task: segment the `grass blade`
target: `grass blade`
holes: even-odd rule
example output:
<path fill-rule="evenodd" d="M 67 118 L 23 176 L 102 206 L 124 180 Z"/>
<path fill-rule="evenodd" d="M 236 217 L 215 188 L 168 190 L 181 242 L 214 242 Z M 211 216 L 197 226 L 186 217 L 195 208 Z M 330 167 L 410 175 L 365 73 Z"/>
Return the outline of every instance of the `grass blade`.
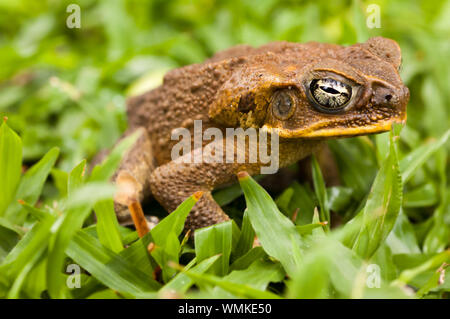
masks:
<path fill-rule="evenodd" d="M 48 239 L 50 236 L 50 230 L 55 218 L 48 214 L 43 220 L 36 222 L 32 228 L 25 235 L 11 251 L 6 257 L 0 267 L 0 272 L 5 274 L 11 278 L 16 278 L 22 270 L 31 261 L 35 260 L 35 256 L 43 252 L 46 248 L 48 244 Z"/>
<path fill-rule="evenodd" d="M 298 248 L 292 246 L 296 244 L 301 246 L 302 240 L 293 223 L 284 215 L 280 212 L 272 199 L 267 192 L 250 177 L 247 173 L 243 172 L 238 175 L 239 181 L 244 193 L 247 204 L 248 213 L 251 223 L 261 245 L 268 255 L 273 257 L 281 262 L 285 270 L 289 274 L 293 274 L 297 266 L 293 255 L 293 251 Z"/>
<path fill-rule="evenodd" d="M 409 283 L 413 279 L 420 274 L 428 270 L 432 269 L 436 269 L 444 263 L 450 263 L 450 250 L 446 250 L 432 257 L 423 263 L 414 268 L 403 270 L 400 274 L 398 278 L 393 284 L 401 285 L 405 285 Z"/>
<path fill-rule="evenodd" d="M 183 230 L 185 221 L 192 208 L 202 195 L 202 192 L 197 192 L 189 197 L 177 207 L 178 208 L 157 224 L 151 231 L 151 235 L 156 246 L 156 247 L 151 254 L 161 267 L 163 271 L 163 277 L 165 281 L 168 281 L 177 271 L 168 265 L 169 260 L 170 261 L 178 264 L 178 260 L 180 248 L 180 244 L 178 237 Z"/>
<path fill-rule="evenodd" d="M 52 148 L 39 162 L 34 165 L 25 173 L 20 182 L 16 195 L 16 200 L 23 200 L 27 202 L 31 205 L 34 205 L 38 199 L 44 184 L 59 155 L 59 148 Z M 13 202 L 8 208 L 6 212 L 6 217 L 16 224 L 21 225 L 24 221 L 26 216 L 26 212 L 18 202 Z"/>
<path fill-rule="evenodd" d="M 220 261 L 214 264 L 211 272 L 217 275 L 222 276 L 228 273 L 229 262 L 232 246 L 232 221 L 228 221 L 204 228 L 198 229 L 195 232 L 195 247 L 196 257 L 199 262 L 218 254 L 221 254 Z"/>
<path fill-rule="evenodd" d="M 21 175 L 22 153 L 22 143 L 20 137 L 7 125 L 5 120 L 0 127 L 0 190 L 0 217 L 3 215 L 10 202 L 13 200 L 20 180 Z"/>
<path fill-rule="evenodd" d="M 114 204 L 113 200 L 107 200 L 98 202 L 94 205 L 94 209 L 97 219 L 97 232 L 100 242 L 106 247 L 117 253 L 123 249 L 123 245 L 122 240 L 119 229 L 119 225 L 114 209 Z"/>
<path fill-rule="evenodd" d="M 320 208 L 320 214 L 319 214 L 321 222 L 326 222 L 325 230 L 329 231 L 330 219 L 330 215 L 329 206 L 325 184 L 321 170 L 316 158 L 312 155 L 312 174 L 315 193 L 318 199 Z"/>
<path fill-rule="evenodd" d="M 159 295 L 163 296 L 170 293 L 175 292 L 179 294 L 183 294 L 195 283 L 192 279 L 184 273 L 180 272 L 160 290 Z M 184 267 L 185 270 L 189 270 L 194 273 L 198 274 L 202 274 L 209 270 L 214 263 L 220 258 L 220 254 L 206 259 L 202 261 L 195 266 L 191 267 L 189 265 L 195 263 L 197 259 L 193 259 L 191 263 Z"/>
<path fill-rule="evenodd" d="M 384 161 L 375 179 L 365 206 L 362 212 L 362 222 L 360 230 L 352 249 L 364 258 L 368 258 L 373 255 L 381 243 L 383 243 L 394 226 L 395 222 L 400 211 L 402 200 L 402 183 L 399 171 L 396 149 L 394 143 L 393 133 L 391 134 L 389 154 Z"/>
<path fill-rule="evenodd" d="M 426 162 L 430 156 L 443 146 L 447 141 L 450 135 L 450 130 L 446 130 L 448 131 L 440 138 L 436 141 L 432 141 L 415 149 L 402 159 L 399 164 L 400 165 L 400 169 L 404 183 L 405 183 L 413 176 L 414 172 Z"/>
<path fill-rule="evenodd" d="M 238 242 L 232 256 L 234 260 L 244 255 L 252 248 L 254 241 L 255 233 L 251 225 L 250 219 L 249 219 L 247 210 L 245 210 L 243 215 L 242 228 L 238 240 Z"/>
<path fill-rule="evenodd" d="M 83 160 L 77 165 L 73 168 L 68 177 L 67 191 L 69 195 L 71 194 L 78 188 L 83 184 L 83 180 L 86 164 L 86 160 Z"/>
<path fill-rule="evenodd" d="M 68 246 L 67 253 L 73 260 L 86 270 L 94 277 L 108 287 L 119 292 L 135 295 L 146 292 L 155 291 L 160 288 L 160 285 L 150 277 L 150 274 L 145 274 L 119 255 L 102 246 L 96 239 L 82 231 L 78 231 Z"/>
<path fill-rule="evenodd" d="M 280 299 L 281 297 L 273 293 L 266 291 L 262 291 L 245 284 L 241 284 L 223 280 L 223 279 L 213 275 L 209 274 L 203 274 L 201 275 L 191 271 L 184 271 L 183 273 L 192 278 L 195 282 L 199 283 L 212 285 L 217 286 L 231 293 L 232 294 L 242 298 L 263 299 Z"/>
<path fill-rule="evenodd" d="M 283 280 L 285 276 L 285 273 L 281 264 L 260 259 L 253 262 L 250 266 L 245 269 L 241 270 L 235 270 L 223 278 L 224 281 L 239 283 L 245 282 L 245 284 L 259 290 L 263 291 L 267 289 L 269 283 L 274 282 L 279 282 Z"/>
<path fill-rule="evenodd" d="M 233 270 L 240 270 L 245 269 L 250 266 L 253 262 L 259 259 L 263 258 L 267 255 L 261 246 L 256 246 L 248 251 L 246 254 L 237 259 L 231 264 L 230 268 L 231 272 Z"/>
<path fill-rule="evenodd" d="M 113 196 L 114 188 L 108 184 L 95 182 L 97 183 L 88 183 L 77 189 L 69 196 L 66 207 L 65 214 L 59 218 L 52 230 L 53 235 L 50 241 L 47 269 L 47 282 L 50 295 L 54 298 L 63 298 L 65 293 L 64 278 L 62 274 L 62 269 L 65 256 L 65 251 L 74 234 L 82 227 L 84 221 L 91 212 L 92 206 L 100 200 L 108 199 Z"/>

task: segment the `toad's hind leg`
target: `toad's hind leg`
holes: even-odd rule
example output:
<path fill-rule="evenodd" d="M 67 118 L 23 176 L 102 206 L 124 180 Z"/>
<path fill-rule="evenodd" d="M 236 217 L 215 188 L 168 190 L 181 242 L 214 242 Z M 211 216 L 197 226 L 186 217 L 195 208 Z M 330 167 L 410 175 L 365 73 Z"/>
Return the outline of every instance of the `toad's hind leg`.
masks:
<path fill-rule="evenodd" d="M 212 190 L 218 186 L 237 181 L 236 174 L 241 171 L 246 171 L 251 175 L 260 174 L 262 165 L 260 162 L 253 162 L 249 160 L 250 156 L 249 148 L 237 143 L 227 143 L 226 138 L 209 143 L 210 150 L 224 150 L 223 154 L 244 155 L 245 161 L 238 160 L 230 161 L 214 161 L 215 155 L 208 151 L 203 152 L 201 148 L 194 149 L 189 153 L 156 168 L 150 176 L 151 191 L 154 197 L 171 213 L 182 201 L 197 191 L 203 191 L 204 195 L 193 208 L 186 221 L 185 228 L 193 230 L 228 220 L 228 217 L 214 200 L 211 194 Z M 279 144 L 279 157 L 276 151 L 271 158 L 271 163 L 282 167 L 295 162 L 316 150 L 323 144 L 319 141 L 310 141 L 306 140 L 299 145 L 299 141 L 286 141 Z M 267 145 L 271 152 L 276 149 L 276 145 Z M 195 163 L 195 158 L 202 159 Z M 269 163 L 263 165 L 268 168 Z M 242 132 L 237 134 L 246 134 Z"/>
<path fill-rule="evenodd" d="M 193 194 L 198 191 L 203 191 L 203 195 L 193 208 L 186 221 L 185 228 L 193 230 L 222 222 L 229 219 L 218 204 L 214 200 L 211 193 L 215 185 L 215 177 L 213 172 L 218 170 L 214 164 L 205 164 L 183 163 L 173 161 L 158 167 L 151 175 L 151 189 L 153 195 L 168 212 L 172 212 L 181 202 Z M 230 166 L 221 168 L 227 176 L 232 176 L 233 173 Z"/>
<path fill-rule="evenodd" d="M 149 177 L 156 166 L 152 152 L 152 144 L 146 129 L 142 127 L 138 127 L 125 133 L 122 138 L 124 138 L 132 134 L 137 134 L 136 140 L 124 155 L 119 166 L 112 178 L 113 183 L 118 183 L 121 176 L 131 176 L 133 180 L 133 183 L 127 183 L 127 186 L 135 189 L 127 191 L 133 193 L 138 201 L 142 201 L 145 198 L 151 195 Z M 115 210 L 119 220 L 123 223 L 130 221 L 130 214 L 128 208 L 124 203 L 120 203 L 116 200 L 114 204 L 115 206 Z"/>
<path fill-rule="evenodd" d="M 224 185 L 237 180 L 236 173 L 242 170 L 246 170 L 251 174 L 255 174 L 258 170 L 260 164 L 254 164 L 215 162 L 210 159 L 211 154 L 203 154 L 203 158 L 201 162 L 190 161 L 203 153 L 200 148 L 194 150 L 190 153 L 169 162 L 155 169 L 150 178 L 151 190 L 154 197 L 170 212 L 171 212 L 185 199 L 198 191 L 203 191 L 204 194 L 198 202 L 197 202 L 188 216 L 184 228 L 193 230 L 222 222 L 230 219 L 213 198 L 211 192 L 215 188 L 220 185 Z M 224 146 L 224 139 L 212 142 L 211 145 Z M 236 149 L 229 150 L 234 154 L 238 153 Z M 242 150 L 246 157 L 248 160 L 248 152 Z"/>

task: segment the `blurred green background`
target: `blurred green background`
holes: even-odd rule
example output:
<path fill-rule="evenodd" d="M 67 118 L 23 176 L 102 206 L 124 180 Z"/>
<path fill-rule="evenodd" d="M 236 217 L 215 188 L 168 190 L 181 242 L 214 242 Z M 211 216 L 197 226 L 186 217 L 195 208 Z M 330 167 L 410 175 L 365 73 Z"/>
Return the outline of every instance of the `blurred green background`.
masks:
<path fill-rule="evenodd" d="M 139 93 L 158 84 L 165 71 L 173 67 L 200 62 L 217 51 L 239 43 L 245 43 L 257 46 L 275 40 L 284 40 L 297 42 L 316 41 L 349 44 L 364 41 L 372 36 L 382 35 L 397 40 L 403 50 L 403 64 L 401 73 L 411 92 L 411 100 L 408 110 L 408 125 L 404 133 L 412 145 L 420 140 L 441 135 L 449 127 L 450 39 L 450 1 L 313 1 L 239 0 L 225 1 L 143 0 L 71 1 L 0 0 L 0 116 L 9 116 L 8 124 L 23 137 L 25 163 L 34 162 L 53 146 L 60 146 L 62 154 L 58 164 L 59 168 L 67 170 L 84 158 L 90 158 L 100 149 L 110 147 L 126 127 L 125 103 L 127 95 Z M 81 7 L 81 28 L 66 28 L 67 7 L 72 2 Z M 368 4 L 379 4 L 381 16 L 381 28 L 369 29 L 366 24 Z"/>
<path fill-rule="evenodd" d="M 400 273 L 410 275 L 412 269 L 426 262 L 413 277 L 425 270 L 429 271 L 404 282 L 421 289 L 420 297 L 436 287 L 436 265 L 429 262 L 442 257 L 448 258 L 450 238 L 449 142 L 442 147 L 449 137 L 450 67 L 450 1 L 282 1 L 270 0 L 190 1 L 136 0 L 72 1 L 0 0 L 0 117 L 8 116 L 8 123 L 22 138 L 24 171 L 56 145 L 61 153 L 51 175 L 54 183 L 46 183 L 38 206 L 48 210 L 52 201 L 61 202 L 67 192 L 67 173 L 84 158 L 90 159 L 101 149 L 111 147 L 126 128 L 126 98 L 157 86 L 167 70 L 183 65 L 200 62 L 220 50 L 242 42 L 256 46 L 275 40 L 332 42 L 345 45 L 366 41 L 369 37 L 381 35 L 396 40 L 402 49 L 403 60 L 401 74 L 411 93 L 407 125 L 402 129 L 398 143 L 399 164 L 404 184 L 401 212 L 387 240 L 380 242 L 380 248 L 371 260 L 383 267 L 385 280 L 392 282 Z M 388 134 L 330 141 L 329 145 L 338 164 L 342 185 L 327 188 L 328 201 L 335 218 L 345 224 L 360 211 L 368 197 L 375 196 L 370 189 L 376 174 L 388 174 L 380 169 L 389 151 Z M 311 223 L 314 207 L 325 205 L 308 185 L 295 182 L 274 199 L 284 214 L 292 218 L 294 210 L 301 207 L 296 223 L 303 226 Z M 240 219 L 245 206 L 239 186 L 213 194 L 236 221 Z M 314 249 L 310 249 L 303 278 L 329 278 Z M 24 289 L 29 296 L 40 296 L 45 289 L 44 262 L 28 277 L 31 287 L 36 279 L 39 289 Z M 70 29 L 66 26 L 67 6 L 74 3 L 81 7 L 81 28 Z M 380 6 L 381 28 L 369 29 L 366 22 L 371 13 L 366 10 L 371 3 Z M 8 265 L 12 280 L 22 264 L 33 265 L 34 261 L 26 256 Z M 67 229 L 74 232 L 82 225 L 69 222 L 52 235 L 50 242 L 57 236 L 67 237 Z M 346 272 L 350 258 L 326 251 L 329 258 L 337 260 Z M 19 295 L 21 282 L 25 277 L 19 277 L 9 295 Z M 442 296 L 449 288 L 448 275 L 446 283 L 437 288 L 435 296 Z M 30 178 L 24 185 L 36 185 L 34 203 L 38 198 L 41 187 Z M 48 265 L 57 266 L 66 255 L 61 245 L 58 258 Z M 241 275 L 247 280 L 249 274 L 265 274 L 250 267 Z M 353 277 L 347 275 L 344 286 L 351 284 Z M 315 270 L 319 277 L 311 277 L 308 269 Z M 30 245 L 30 256 L 38 255 Z M 47 237 L 43 236 L 42 245 L 47 245 Z M 106 287 L 115 287 L 112 279 Z M 72 216 L 81 216 L 74 209 Z M 269 243 L 279 243 L 277 238 Z"/>

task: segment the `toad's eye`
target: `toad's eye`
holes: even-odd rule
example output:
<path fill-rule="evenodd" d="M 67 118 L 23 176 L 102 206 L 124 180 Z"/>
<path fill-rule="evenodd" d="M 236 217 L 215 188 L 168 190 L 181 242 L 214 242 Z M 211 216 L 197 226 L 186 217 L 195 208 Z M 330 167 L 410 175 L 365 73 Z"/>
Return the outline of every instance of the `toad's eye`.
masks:
<path fill-rule="evenodd" d="M 315 101 L 318 105 L 316 105 L 319 111 L 333 113 L 342 110 L 347 104 L 350 100 L 352 93 L 352 87 L 342 82 L 329 78 L 322 79 L 315 79 L 311 81 L 310 86 L 310 90 L 311 94 Z"/>
<path fill-rule="evenodd" d="M 275 116 L 276 117 L 281 120 L 285 120 L 291 117 L 294 112 L 296 105 L 296 95 L 294 90 L 288 89 L 282 89 L 275 92 L 272 97 L 271 101 L 272 111 Z"/>

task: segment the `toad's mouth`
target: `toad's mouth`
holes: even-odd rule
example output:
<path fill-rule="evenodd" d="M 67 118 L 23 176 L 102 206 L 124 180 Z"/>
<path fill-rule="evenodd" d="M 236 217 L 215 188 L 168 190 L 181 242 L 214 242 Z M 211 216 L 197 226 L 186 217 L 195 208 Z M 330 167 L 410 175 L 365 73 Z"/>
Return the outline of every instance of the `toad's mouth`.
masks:
<path fill-rule="evenodd" d="M 399 123 L 404 124 L 406 121 L 406 114 L 402 117 L 396 117 L 361 126 L 349 126 L 341 125 L 330 127 L 329 123 L 323 122 L 317 123 L 306 128 L 296 129 L 289 129 L 272 127 L 268 125 L 265 125 L 261 128 L 269 133 L 276 133 L 283 138 L 321 138 L 344 137 L 363 135 L 380 133 L 389 131 L 394 123 Z"/>

